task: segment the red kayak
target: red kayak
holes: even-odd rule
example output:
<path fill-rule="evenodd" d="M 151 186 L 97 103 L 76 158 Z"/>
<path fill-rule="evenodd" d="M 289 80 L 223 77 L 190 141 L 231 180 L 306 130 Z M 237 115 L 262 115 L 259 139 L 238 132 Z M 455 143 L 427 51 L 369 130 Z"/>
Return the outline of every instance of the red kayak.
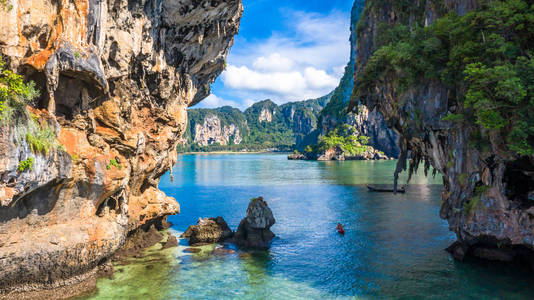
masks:
<path fill-rule="evenodd" d="M 338 232 L 340 234 L 344 235 L 345 233 L 343 226 L 339 223 L 338 224 L 336 228 L 336 229 Z"/>

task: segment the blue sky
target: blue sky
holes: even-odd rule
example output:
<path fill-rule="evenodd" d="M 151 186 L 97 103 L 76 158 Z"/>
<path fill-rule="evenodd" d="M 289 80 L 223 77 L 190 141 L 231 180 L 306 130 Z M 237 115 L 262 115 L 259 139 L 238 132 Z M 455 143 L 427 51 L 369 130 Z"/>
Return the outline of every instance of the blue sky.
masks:
<path fill-rule="evenodd" d="M 354 0 L 243 0 L 244 12 L 239 33 L 227 59 L 227 68 L 212 86 L 212 94 L 194 108 L 211 108 L 229 105 L 243 109 L 260 100 L 271 99 L 279 104 L 291 101 L 297 101 L 320 97 L 332 91 L 338 84 L 343 74 L 343 70 L 349 59 L 350 46 L 349 41 L 350 11 Z"/>

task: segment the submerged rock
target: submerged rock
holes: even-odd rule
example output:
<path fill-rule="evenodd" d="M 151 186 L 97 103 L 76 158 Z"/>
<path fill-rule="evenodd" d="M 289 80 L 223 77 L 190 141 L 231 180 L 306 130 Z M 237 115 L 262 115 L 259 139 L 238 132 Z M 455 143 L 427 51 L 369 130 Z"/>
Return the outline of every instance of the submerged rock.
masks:
<path fill-rule="evenodd" d="M 176 237 L 177 236 L 175 236 L 169 232 L 168 231 L 168 236 L 167 240 L 163 245 L 161 250 L 166 249 L 179 246 L 178 245 L 178 241 Z"/>
<path fill-rule="evenodd" d="M 225 220 L 221 217 L 211 218 L 199 219 L 196 225 L 189 227 L 185 233 L 181 235 L 181 238 L 189 238 L 189 245 L 198 245 L 222 242 L 223 241 L 232 237 L 233 233 L 227 224 Z"/>
<path fill-rule="evenodd" d="M 123 261 L 131 257 L 143 257 L 142 251 L 145 249 L 154 245 L 161 241 L 163 238 L 163 234 L 157 229 L 163 229 L 157 224 L 146 224 L 148 225 L 139 228 L 129 236 L 124 244 L 120 249 L 116 251 L 112 258 L 113 261 Z"/>
<path fill-rule="evenodd" d="M 451 254 L 456 260 L 463 261 L 467 253 L 467 247 L 465 246 L 461 243 L 457 241 L 455 242 L 447 248 L 445 250 Z"/>
<path fill-rule="evenodd" d="M 269 228 L 276 223 L 272 212 L 262 197 L 251 199 L 247 211 L 246 217 L 240 223 L 234 238 L 235 243 L 242 247 L 251 248 L 268 248 L 271 241 L 275 236 Z"/>
<path fill-rule="evenodd" d="M 202 251 L 201 249 L 197 248 L 188 248 L 184 249 L 184 252 L 187 253 L 198 253 Z"/>
<path fill-rule="evenodd" d="M 222 247 L 221 248 L 217 248 L 213 250 L 212 254 L 215 255 L 222 256 L 232 254 L 236 253 L 235 252 L 235 250 Z"/>

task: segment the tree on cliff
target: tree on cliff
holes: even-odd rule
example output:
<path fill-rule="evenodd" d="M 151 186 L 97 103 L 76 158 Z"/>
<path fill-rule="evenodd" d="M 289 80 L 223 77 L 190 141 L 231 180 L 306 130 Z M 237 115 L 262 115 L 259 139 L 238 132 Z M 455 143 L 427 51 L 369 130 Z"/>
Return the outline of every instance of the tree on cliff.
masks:
<path fill-rule="evenodd" d="M 356 86 L 356 96 L 371 94 L 373 87 L 377 82 L 384 82 L 386 78 L 393 78 L 394 84 L 400 93 L 404 92 L 424 81 L 440 81 L 455 93 L 448 98 L 455 102 L 448 105 L 455 109 L 444 120 L 475 129 L 471 135 L 471 146 L 479 149 L 502 148 L 519 155 L 534 155 L 534 6 L 531 1 L 519 0 L 497 1 L 498 0 L 482 1 L 478 10 L 469 12 L 463 16 L 453 13 L 448 14 L 425 28 L 421 24 L 413 26 L 382 24 L 379 46 L 358 78 Z M 419 123 L 417 114 L 411 123 L 405 125 L 417 136 Z M 490 138 L 501 135 L 502 139 Z M 397 103 L 398 107 L 402 107 L 403 103 Z"/>

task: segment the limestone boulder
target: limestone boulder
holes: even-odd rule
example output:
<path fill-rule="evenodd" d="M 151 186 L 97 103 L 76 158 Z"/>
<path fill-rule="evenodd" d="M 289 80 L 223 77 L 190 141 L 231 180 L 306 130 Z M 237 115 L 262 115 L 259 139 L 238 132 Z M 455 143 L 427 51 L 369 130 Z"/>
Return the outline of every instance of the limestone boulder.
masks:
<path fill-rule="evenodd" d="M 234 238 L 235 243 L 241 247 L 250 248 L 255 248 L 264 249 L 269 247 L 272 240 L 275 236 L 273 232 L 269 229 L 275 224 L 275 219 L 272 212 L 267 203 L 262 197 L 251 199 L 247 211 L 247 215 L 240 223 Z"/>

